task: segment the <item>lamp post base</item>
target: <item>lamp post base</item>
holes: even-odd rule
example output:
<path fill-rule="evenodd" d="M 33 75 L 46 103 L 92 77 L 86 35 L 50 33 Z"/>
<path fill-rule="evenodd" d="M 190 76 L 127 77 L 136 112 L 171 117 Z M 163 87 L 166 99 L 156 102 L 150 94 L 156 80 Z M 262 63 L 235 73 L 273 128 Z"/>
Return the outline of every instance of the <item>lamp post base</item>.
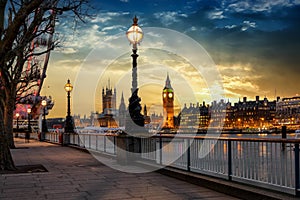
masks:
<path fill-rule="evenodd" d="M 49 132 L 48 131 L 47 127 L 47 123 L 45 119 L 43 119 L 42 122 L 42 131 L 40 137 L 40 141 L 44 141 L 45 139 L 45 133 Z"/>
<path fill-rule="evenodd" d="M 63 146 L 67 146 L 69 144 L 70 140 L 70 133 L 74 133 L 74 122 L 72 116 L 67 116 L 66 119 L 65 123 L 64 132 L 62 136 L 62 144 Z"/>
<path fill-rule="evenodd" d="M 142 109 L 140 102 L 141 100 L 139 96 L 138 98 L 137 92 L 138 94 L 138 89 L 136 89 L 132 94 L 132 95 L 129 99 L 129 115 L 126 116 L 125 132 L 130 135 L 135 134 L 133 135 L 140 134 L 141 134 L 145 132 L 144 123 L 144 116 L 140 113 Z"/>
<path fill-rule="evenodd" d="M 66 118 L 64 130 L 65 133 L 74 133 L 74 124 L 72 116 L 67 116 Z"/>

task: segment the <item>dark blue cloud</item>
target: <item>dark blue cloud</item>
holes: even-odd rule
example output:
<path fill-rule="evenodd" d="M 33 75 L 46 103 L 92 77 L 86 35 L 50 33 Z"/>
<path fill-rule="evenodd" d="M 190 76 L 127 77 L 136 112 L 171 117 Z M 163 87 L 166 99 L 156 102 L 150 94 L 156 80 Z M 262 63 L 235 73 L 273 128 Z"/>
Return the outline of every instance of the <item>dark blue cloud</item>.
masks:
<path fill-rule="evenodd" d="M 243 0 L 245 1 L 229 0 L 188 0 L 184 1 L 164 0 L 128 0 L 128 2 L 105 0 L 107 1 L 96 1 L 99 8 L 99 12 L 128 12 L 128 14 L 117 16 L 104 24 L 98 25 L 102 28 L 113 25 L 121 27 L 130 26 L 132 17 L 137 14 L 140 19 L 139 23 L 143 26 L 153 26 L 170 28 L 185 33 L 197 41 L 205 47 L 212 56 L 217 64 L 225 64 L 229 65 L 237 63 L 251 64 L 254 68 L 254 72 L 264 77 L 264 87 L 272 87 L 278 83 L 282 83 L 282 77 L 273 74 L 284 74 L 288 71 L 293 72 L 290 76 L 290 79 L 286 80 L 286 85 L 292 86 L 293 84 L 300 88 L 300 83 L 297 82 L 300 71 L 299 65 L 300 61 L 300 41 L 299 37 L 300 33 L 300 6 L 294 1 L 285 0 L 279 1 Z M 124 30 L 124 28 L 114 30 L 119 31 Z"/>

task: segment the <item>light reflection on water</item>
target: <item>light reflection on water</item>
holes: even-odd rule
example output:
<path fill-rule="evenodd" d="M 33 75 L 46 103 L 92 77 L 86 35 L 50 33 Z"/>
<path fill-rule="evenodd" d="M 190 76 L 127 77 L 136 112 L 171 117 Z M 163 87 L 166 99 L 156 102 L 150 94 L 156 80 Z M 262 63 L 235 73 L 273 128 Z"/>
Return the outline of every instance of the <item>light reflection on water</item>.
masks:
<path fill-rule="evenodd" d="M 221 137 L 234 138 L 276 138 L 280 139 L 282 135 L 278 134 L 222 134 Z M 258 150 L 259 154 L 259 156 L 264 156 L 271 153 L 275 153 L 273 151 L 269 151 L 268 147 L 267 146 L 267 142 L 253 142 L 253 143 L 250 149 L 253 150 Z M 173 144 L 171 143 L 167 145 L 167 148 L 164 148 L 163 152 L 173 152 L 174 150 L 182 152 L 184 151 L 183 144 L 177 142 Z M 236 142 L 235 147 L 233 147 L 237 150 L 238 156 L 242 156 L 243 152 L 244 151 L 250 147 L 245 147 L 245 142 Z M 224 157 L 227 153 L 227 143 L 225 142 L 224 141 L 222 150 L 223 150 Z M 212 144 L 208 144 L 210 145 L 209 146 L 205 147 L 210 149 L 211 153 L 214 153 L 215 149 Z M 287 138 L 290 139 L 294 139 L 295 135 L 296 134 L 287 134 Z M 205 134 L 199 134 L 199 136 L 205 136 Z"/>
<path fill-rule="evenodd" d="M 258 133 L 256 134 L 221 134 L 220 137 L 237 138 L 282 138 L 281 134 L 274 134 Z M 294 139 L 295 137 L 295 133 L 289 133 L 291 134 L 287 134 L 287 138 L 290 139 Z M 210 135 L 202 134 L 197 134 L 200 136 L 208 136 Z"/>

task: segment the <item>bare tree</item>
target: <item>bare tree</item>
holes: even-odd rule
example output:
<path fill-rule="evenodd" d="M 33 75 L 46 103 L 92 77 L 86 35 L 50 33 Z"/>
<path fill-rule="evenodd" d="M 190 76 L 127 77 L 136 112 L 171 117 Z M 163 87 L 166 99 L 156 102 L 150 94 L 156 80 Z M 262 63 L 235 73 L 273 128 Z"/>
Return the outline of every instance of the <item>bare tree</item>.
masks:
<path fill-rule="evenodd" d="M 13 137 L 13 113 L 17 102 L 22 102 L 32 95 L 32 88 L 40 85 L 44 78 L 45 73 L 41 73 L 41 70 L 46 71 L 47 67 L 47 62 L 42 67 L 33 59 L 42 55 L 48 54 L 58 44 L 57 41 L 52 39 L 55 29 L 55 23 L 58 18 L 64 14 L 69 13 L 81 20 L 83 16 L 86 16 L 86 6 L 89 0 L 20 0 L 16 1 L 12 0 L 0 0 L 0 161 L 0 170 L 7 169 L 14 169 L 14 165 L 8 147 L 14 148 Z M 37 47 L 43 45 L 43 49 Z M 49 39 L 45 40 L 46 36 Z"/>

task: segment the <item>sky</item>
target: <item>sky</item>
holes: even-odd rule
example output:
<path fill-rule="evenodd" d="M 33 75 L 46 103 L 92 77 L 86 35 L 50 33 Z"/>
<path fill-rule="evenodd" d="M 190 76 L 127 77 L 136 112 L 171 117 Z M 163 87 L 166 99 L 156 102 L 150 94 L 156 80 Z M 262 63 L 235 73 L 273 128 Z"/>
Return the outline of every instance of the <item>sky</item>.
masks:
<path fill-rule="evenodd" d="M 138 48 L 138 81 L 141 104 L 149 107 L 150 112 L 160 112 L 162 102 L 161 93 L 168 73 L 175 92 L 175 106 L 177 111 L 186 104 L 225 99 L 234 102 L 245 96 L 255 100 L 255 96 L 266 97 L 272 101 L 276 96 L 285 97 L 291 97 L 300 94 L 299 74 L 300 70 L 300 0 L 245 0 L 241 1 L 231 0 L 104 0 L 99 1 L 93 0 L 90 11 L 93 17 L 85 19 L 85 23 L 77 23 L 71 18 L 62 18 L 57 22 L 56 29 L 60 44 L 51 54 L 47 75 L 41 94 L 53 97 L 55 104 L 48 117 L 66 117 L 66 93 L 63 85 L 70 79 L 74 86 L 72 93 L 72 114 L 88 115 L 92 112 L 101 112 L 101 93 L 103 87 L 117 87 L 117 106 L 119 105 L 122 91 L 127 105 L 130 94 L 131 82 L 131 47 L 126 37 L 126 32 L 132 24 L 132 19 L 135 15 L 139 18 L 138 22 L 144 33 L 144 37 Z"/>

